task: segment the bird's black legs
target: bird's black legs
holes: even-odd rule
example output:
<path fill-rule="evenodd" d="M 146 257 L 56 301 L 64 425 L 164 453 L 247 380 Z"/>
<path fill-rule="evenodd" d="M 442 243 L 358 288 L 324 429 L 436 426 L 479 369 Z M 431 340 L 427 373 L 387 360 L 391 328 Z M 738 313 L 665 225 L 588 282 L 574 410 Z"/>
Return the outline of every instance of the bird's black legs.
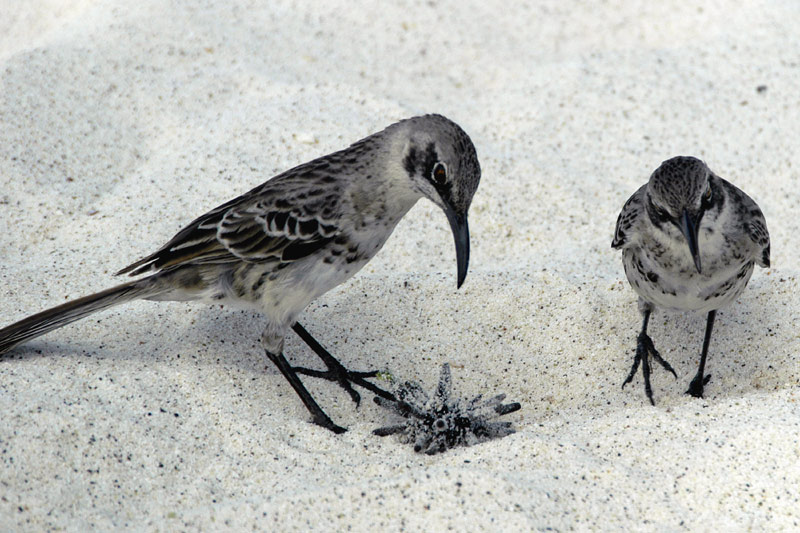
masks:
<path fill-rule="evenodd" d="M 276 354 L 266 351 L 268 357 L 278 368 L 283 375 L 294 389 L 312 416 L 314 423 L 338 434 L 345 432 L 347 430 L 335 424 L 322 410 L 301 382 L 296 373 L 282 354 Z"/>
<path fill-rule="evenodd" d="M 710 379 L 711 375 L 704 375 L 704 369 L 715 318 L 716 310 L 712 310 L 708 314 L 705 334 L 701 357 L 697 373 L 691 382 L 687 393 L 698 398 L 702 398 L 703 394 L 704 386 Z"/>
<path fill-rule="evenodd" d="M 351 384 L 360 386 L 384 398 L 394 401 L 395 397 L 390 393 L 369 382 L 364 378 L 375 377 L 378 372 L 352 372 L 348 370 L 311 336 L 299 323 L 295 323 L 293 329 L 300 337 L 320 358 L 329 369 L 324 371 L 300 367 L 292 367 L 282 353 L 275 354 L 265 350 L 268 357 L 277 367 L 293 388 L 312 416 L 314 423 L 338 434 L 347 430 L 335 424 L 316 402 L 300 380 L 297 374 L 302 374 L 337 382 L 341 387 L 345 389 L 356 404 L 360 404 L 360 395 L 353 388 Z"/>
<path fill-rule="evenodd" d="M 308 333 L 299 323 L 295 323 L 292 328 L 305 343 L 317 354 L 327 367 L 328 371 L 322 371 L 301 367 L 293 367 L 294 372 L 337 382 L 350 396 L 357 406 L 360 402 L 360 395 L 353 388 L 351 384 L 360 386 L 381 397 L 391 400 L 396 400 L 392 394 L 365 380 L 365 378 L 375 377 L 378 371 L 362 372 L 354 372 L 347 369 Z"/>
<path fill-rule="evenodd" d="M 663 359 L 659 352 L 655 348 L 652 339 L 648 336 L 646 332 L 652 309 L 645 309 L 644 314 L 642 329 L 637 338 L 637 346 L 636 353 L 630 373 L 622 384 L 622 389 L 626 385 L 631 382 L 641 362 L 642 367 L 642 371 L 646 394 L 651 404 L 655 406 L 650 381 L 651 370 L 649 360 L 650 355 L 677 378 L 675 371 L 667 361 Z"/>

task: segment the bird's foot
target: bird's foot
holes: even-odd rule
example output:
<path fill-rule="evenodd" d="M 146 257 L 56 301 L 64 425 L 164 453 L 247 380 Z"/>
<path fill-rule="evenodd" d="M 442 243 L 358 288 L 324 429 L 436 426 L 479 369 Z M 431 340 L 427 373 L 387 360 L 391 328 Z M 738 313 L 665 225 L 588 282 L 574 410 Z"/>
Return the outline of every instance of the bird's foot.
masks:
<path fill-rule="evenodd" d="M 266 352 L 267 357 L 273 362 L 295 391 L 308 410 L 312 417 L 314 423 L 337 434 L 344 433 L 346 429 L 334 423 L 330 418 L 320 407 L 297 376 L 281 352 L 277 354 L 267 351 Z"/>
<path fill-rule="evenodd" d="M 347 429 L 335 424 L 323 411 L 320 416 L 316 414 L 312 414 L 313 423 L 324 428 L 329 430 L 336 434 L 341 434 L 347 431 Z"/>
<path fill-rule="evenodd" d="M 363 372 L 351 371 L 344 367 L 338 360 L 333 359 L 324 361 L 328 367 L 327 372 L 303 367 L 293 367 L 293 370 L 297 373 L 319 378 L 338 383 L 349 395 L 356 405 L 360 405 L 361 396 L 353 387 L 354 384 L 372 392 L 377 395 L 390 400 L 395 400 L 394 396 L 390 393 L 378 387 L 365 379 L 377 376 L 378 371 L 371 371 Z"/>
<path fill-rule="evenodd" d="M 655 347 L 651 339 L 644 331 L 639 334 L 637 341 L 637 346 L 635 358 L 630 372 L 622 385 L 622 389 L 631 382 L 641 363 L 646 395 L 652 405 L 655 405 L 650 380 L 651 368 L 649 362 L 650 355 L 664 368 L 673 374 L 677 379 L 677 374 L 671 366 L 661 355 Z"/>
<path fill-rule="evenodd" d="M 686 393 L 696 398 L 702 398 L 704 390 L 704 385 L 708 383 L 711 377 L 711 374 L 703 376 L 702 374 L 698 373 L 691 382 L 689 388 Z"/>

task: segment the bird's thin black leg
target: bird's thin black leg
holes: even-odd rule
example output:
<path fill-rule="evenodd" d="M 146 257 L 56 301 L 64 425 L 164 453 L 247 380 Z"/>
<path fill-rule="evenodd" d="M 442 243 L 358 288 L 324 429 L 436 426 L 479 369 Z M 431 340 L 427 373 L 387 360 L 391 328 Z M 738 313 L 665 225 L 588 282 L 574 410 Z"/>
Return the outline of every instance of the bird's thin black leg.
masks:
<path fill-rule="evenodd" d="M 312 416 L 314 423 L 338 434 L 345 432 L 346 429 L 335 424 L 319 406 L 305 387 L 294 370 L 282 354 L 274 354 L 265 350 L 268 357 L 278 368 L 283 375 L 294 389 Z"/>
<path fill-rule="evenodd" d="M 637 338 L 637 346 L 636 353 L 630 373 L 622 384 L 622 389 L 626 385 L 631 382 L 641 363 L 646 396 L 652 405 L 655 405 L 650 380 L 651 368 L 649 362 L 650 355 L 667 370 L 669 371 L 677 378 L 675 371 L 671 366 L 660 354 L 656 349 L 651 338 L 647 334 L 646 332 L 652 310 L 647 308 L 644 313 L 642 329 Z"/>
<path fill-rule="evenodd" d="M 304 329 L 300 323 L 295 323 L 292 328 L 305 343 L 317 354 L 327 367 L 328 371 L 322 371 L 301 367 L 293 367 L 294 371 L 298 373 L 337 382 L 350 396 L 357 406 L 360 402 L 360 395 L 352 388 L 351 383 L 362 387 L 381 397 L 391 400 L 396 400 L 392 394 L 365 380 L 365 378 L 375 377 L 378 371 L 362 372 L 354 372 L 347 369 Z"/>
<path fill-rule="evenodd" d="M 712 332 L 716 313 L 716 309 L 708 312 L 707 323 L 701 357 L 697 373 L 691 382 L 687 393 L 698 398 L 703 398 L 704 385 L 710 380 L 711 375 L 704 375 L 704 370 Z"/>

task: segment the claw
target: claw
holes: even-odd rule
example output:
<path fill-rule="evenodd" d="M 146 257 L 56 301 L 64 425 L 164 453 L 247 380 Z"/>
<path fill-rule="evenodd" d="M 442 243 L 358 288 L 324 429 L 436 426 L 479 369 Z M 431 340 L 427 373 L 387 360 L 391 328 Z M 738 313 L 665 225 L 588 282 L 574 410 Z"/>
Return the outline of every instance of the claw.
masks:
<path fill-rule="evenodd" d="M 632 367 L 629 374 L 625 380 L 622 385 L 623 390 L 627 384 L 631 382 L 638 369 L 641 359 L 641 358 L 638 348 L 636 353 Z"/>
<path fill-rule="evenodd" d="M 648 344 L 648 350 L 655 360 L 661 364 L 663 368 L 672 373 L 677 380 L 677 375 L 673 368 L 661 355 L 655 348 L 651 339 L 646 335 L 646 341 Z"/>
<path fill-rule="evenodd" d="M 379 373 L 377 371 L 355 372 L 347 370 L 345 367 L 337 362 L 336 364 L 332 364 L 328 371 L 323 371 L 302 367 L 292 367 L 296 373 L 327 380 L 338 383 L 349 395 L 358 408 L 360 404 L 361 398 L 359 393 L 354 389 L 352 385 L 356 385 L 387 399 L 393 400 L 394 396 L 388 392 L 365 380 L 374 377 Z"/>
<path fill-rule="evenodd" d="M 352 385 L 357 385 L 379 396 L 389 400 L 396 400 L 392 394 L 365 380 L 379 375 L 377 371 L 353 372 L 348 370 L 307 332 L 300 323 L 296 323 L 291 327 L 300 337 L 320 358 L 328 368 L 327 372 L 301 367 L 294 367 L 295 372 L 336 382 L 348 393 L 357 406 L 360 404 L 360 395 L 353 389 Z"/>
<path fill-rule="evenodd" d="M 710 374 L 703 377 L 703 380 L 699 379 L 700 376 L 695 376 L 695 377 L 690 384 L 689 389 L 685 392 L 694 397 L 699 398 L 703 398 L 704 387 L 710 380 L 711 376 Z"/>
<path fill-rule="evenodd" d="M 346 431 L 346 429 L 334 423 L 315 401 L 298 377 L 296 373 L 285 358 L 281 353 L 276 354 L 266 351 L 267 357 L 273 362 L 295 391 L 312 416 L 314 423 L 335 433 L 340 434 Z"/>
<path fill-rule="evenodd" d="M 651 338 L 643 331 L 637 338 L 637 346 L 636 353 L 631 370 L 622 385 L 622 389 L 631 382 L 639 367 L 641 362 L 642 372 L 645 390 L 646 395 L 652 405 L 655 406 L 650 380 L 650 375 L 652 370 L 649 364 L 649 358 L 651 355 L 663 368 L 672 373 L 677 379 L 677 375 L 672 367 L 661 355 L 655 347 Z"/>
<path fill-rule="evenodd" d="M 353 389 L 351 384 L 352 380 L 348 371 L 343 367 L 341 369 L 331 369 L 324 371 L 302 367 L 293 367 L 292 369 L 297 373 L 331 381 L 338 383 L 348 394 L 358 408 L 361 398 L 359 393 Z"/>

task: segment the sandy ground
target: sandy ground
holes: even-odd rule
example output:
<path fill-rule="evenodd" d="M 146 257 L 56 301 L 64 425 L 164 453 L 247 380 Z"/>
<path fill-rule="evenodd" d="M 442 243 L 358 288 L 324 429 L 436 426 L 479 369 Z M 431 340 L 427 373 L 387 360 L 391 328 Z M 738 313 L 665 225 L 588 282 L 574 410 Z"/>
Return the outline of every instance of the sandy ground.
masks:
<path fill-rule="evenodd" d="M 524 408 L 510 416 L 519 431 L 504 439 L 431 457 L 370 431 L 388 420 L 367 394 L 359 410 L 335 385 L 308 380 L 310 388 L 330 415 L 351 430 L 338 437 L 309 423 L 307 412 L 258 347 L 259 315 L 200 304 L 136 302 L 39 338 L 0 362 L 0 530 L 390 530 L 797 530 L 800 526 L 800 342 L 798 143 L 800 136 L 800 8 L 794 0 L 754 2 L 585 2 L 400 2 L 395 5 L 343 2 L 1 1 L 0 5 L 0 323 L 9 323 L 35 311 L 115 284 L 113 272 L 157 248 L 192 218 L 296 164 L 345 146 L 403 117 L 439 111 L 462 125 L 477 147 L 484 175 L 470 213 L 473 259 L 465 286 L 456 292 L 454 248 L 444 215 L 424 200 L 405 217 L 381 253 L 356 277 L 313 303 L 301 318 L 305 326 L 350 368 L 382 368 L 433 387 L 443 362 L 450 362 L 459 394 L 506 392 Z M 771 231 L 773 268 L 757 271 L 738 302 L 719 313 L 708 368 L 713 377 L 702 401 L 683 394 L 696 369 L 705 321 L 701 315 L 657 313 L 649 332 L 680 377 L 654 370 L 655 409 L 646 402 L 640 377 L 622 391 L 641 318 L 611 240 L 616 216 L 625 200 L 665 158 L 694 154 L 759 201 Z M 285 350 L 299 364 L 314 364 L 314 356 L 292 336 Z"/>

